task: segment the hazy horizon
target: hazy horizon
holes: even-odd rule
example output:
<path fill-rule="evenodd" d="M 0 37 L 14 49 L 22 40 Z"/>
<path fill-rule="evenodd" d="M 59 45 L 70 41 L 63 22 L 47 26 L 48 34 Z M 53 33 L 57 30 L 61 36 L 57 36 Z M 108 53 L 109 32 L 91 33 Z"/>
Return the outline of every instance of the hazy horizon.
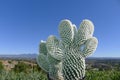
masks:
<path fill-rule="evenodd" d="M 85 0 L 76 0 L 78 1 L 72 0 L 71 1 L 65 0 L 58 1 L 54 0 L 43 0 L 45 1 L 35 0 L 9 0 L 3 1 L 5 0 L 1 0 L 0 3 L 0 55 L 3 54 L 16 54 L 33 53 L 37 53 L 38 55 L 39 44 L 41 40 L 47 40 L 48 36 L 50 35 L 54 35 L 58 37 L 59 39 L 58 26 L 60 21 L 64 19 L 68 19 L 79 28 L 80 22 L 84 19 L 89 19 L 93 22 L 95 27 L 94 36 L 98 38 L 99 43 L 97 49 L 94 54 L 89 57 L 120 57 L 120 35 L 119 37 L 120 31 L 120 1 L 118 0 L 103 0 L 99 1 L 93 0 L 89 1 Z"/>
<path fill-rule="evenodd" d="M 37 54 L 39 53 L 24 53 L 22 54 L 0 54 L 0 58 L 3 57 L 13 57 L 11 56 L 15 57 L 13 56 L 19 57 L 17 56 L 21 57 L 30 56 L 37 58 L 35 56 L 39 55 Z M 85 59 L 120 59 L 120 57 L 108 57 L 96 56 L 89 56 Z"/>

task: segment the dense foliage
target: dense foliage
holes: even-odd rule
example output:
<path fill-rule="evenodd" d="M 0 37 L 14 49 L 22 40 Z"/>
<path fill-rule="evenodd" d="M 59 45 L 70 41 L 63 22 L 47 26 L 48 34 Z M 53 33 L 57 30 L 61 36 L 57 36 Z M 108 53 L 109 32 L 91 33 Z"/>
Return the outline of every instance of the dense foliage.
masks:
<path fill-rule="evenodd" d="M 3 71 L 1 72 L 0 73 L 0 80 L 47 80 L 47 78 L 45 74 L 46 73 L 40 72 L 35 71 L 37 72 L 32 72 L 25 74 L 27 73 L 23 72 L 17 73 L 13 71 L 7 72 L 8 71 Z"/>
<path fill-rule="evenodd" d="M 23 72 L 27 73 L 27 70 L 32 67 L 30 66 L 29 65 L 24 63 L 25 62 L 18 62 L 17 66 L 16 64 L 13 70 L 16 72 Z"/>
<path fill-rule="evenodd" d="M 86 80 L 120 80 L 120 72 L 118 71 L 87 71 L 86 76 Z"/>
<path fill-rule="evenodd" d="M 33 65 L 33 66 L 29 64 L 28 65 L 25 61 L 21 62 L 21 61 L 19 62 L 18 60 L 18 64 L 16 64 L 14 68 L 8 71 L 9 70 L 5 70 L 4 65 L 3 65 L 1 61 L 0 63 L 0 71 L 1 69 L 0 74 L 0 80 L 47 80 L 47 76 L 45 72 L 40 69 L 38 65 Z M 90 63 L 87 70 L 86 69 L 86 73 L 85 80 L 120 80 L 120 72 L 117 67 L 120 67 L 120 66 L 116 64 L 119 64 L 118 59 L 115 65 L 112 63 L 113 64 L 109 63 L 109 66 L 112 65 L 112 69 L 111 69 L 107 69 L 107 71 L 105 66 L 98 66 L 100 67 L 93 65 L 94 66 L 90 66 Z M 102 62 L 98 62 L 97 60 L 97 64 L 103 63 L 102 64 L 104 63 Z M 11 64 L 13 63 L 11 60 L 11 62 L 7 61 Z M 107 65 L 107 63 L 105 63 L 106 61 L 103 62 Z M 106 67 L 108 68 L 108 66 Z M 102 71 L 101 69 L 102 67 Z M 96 69 L 97 68 L 99 69 Z"/>
<path fill-rule="evenodd" d="M 37 71 L 28 73 L 27 74 L 23 72 L 17 73 L 13 71 L 7 72 L 8 71 L 4 71 L 0 72 L 0 80 L 47 80 L 46 74 L 43 72 L 42 71 L 40 72 Z M 86 74 L 85 80 L 120 80 L 120 72 L 116 71 L 87 71 Z"/>
<path fill-rule="evenodd" d="M 0 73 L 2 69 L 3 71 L 4 67 L 3 65 L 1 61 L 0 64 Z"/>

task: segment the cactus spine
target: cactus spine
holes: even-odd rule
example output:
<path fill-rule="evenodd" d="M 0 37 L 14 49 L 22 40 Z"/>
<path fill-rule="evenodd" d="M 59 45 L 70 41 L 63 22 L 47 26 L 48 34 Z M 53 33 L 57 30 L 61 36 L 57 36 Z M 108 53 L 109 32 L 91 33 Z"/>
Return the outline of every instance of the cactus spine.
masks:
<path fill-rule="evenodd" d="M 44 42 L 41 42 L 40 47 L 40 51 L 38 56 L 37 61 L 40 67 L 48 73 L 49 73 L 50 78 L 54 80 L 79 80 L 84 78 L 85 76 L 85 58 L 91 54 L 96 50 L 98 42 L 97 38 L 93 37 L 94 27 L 93 23 L 89 20 L 83 20 L 80 25 L 80 28 L 77 30 L 76 26 L 72 24 L 69 20 L 62 20 L 60 24 L 59 25 L 59 32 L 61 40 L 59 40 L 54 36 L 49 36 L 47 41 L 43 43 Z"/>

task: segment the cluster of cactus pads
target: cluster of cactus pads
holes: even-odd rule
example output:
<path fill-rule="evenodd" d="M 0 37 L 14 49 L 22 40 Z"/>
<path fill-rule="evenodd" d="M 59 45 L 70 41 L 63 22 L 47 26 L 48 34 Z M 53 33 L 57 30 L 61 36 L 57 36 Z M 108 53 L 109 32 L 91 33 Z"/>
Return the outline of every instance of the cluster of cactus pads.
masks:
<path fill-rule="evenodd" d="M 49 75 L 49 79 L 52 80 L 82 80 L 85 76 L 85 58 L 91 54 L 95 51 L 98 43 L 98 41 L 94 36 L 93 38 L 94 27 L 93 23 L 89 20 L 86 19 L 82 21 L 80 25 L 80 28 L 77 30 L 76 26 L 73 24 L 68 20 L 62 20 L 59 25 L 59 30 L 60 38 L 62 39 L 58 40 L 55 36 L 52 35 L 48 37 L 47 41 L 41 41 L 40 44 L 39 54 L 37 58 L 37 62 L 40 67 Z"/>

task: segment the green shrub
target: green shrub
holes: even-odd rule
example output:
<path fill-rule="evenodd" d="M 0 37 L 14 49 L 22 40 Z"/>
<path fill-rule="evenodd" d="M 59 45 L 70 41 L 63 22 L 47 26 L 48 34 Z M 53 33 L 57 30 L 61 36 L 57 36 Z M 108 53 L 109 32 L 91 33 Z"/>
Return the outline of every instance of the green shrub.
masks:
<path fill-rule="evenodd" d="M 29 69 L 30 67 L 31 69 L 31 66 L 23 62 L 18 62 L 18 64 L 16 64 L 13 70 L 16 72 L 26 72 L 27 73 Z"/>
<path fill-rule="evenodd" d="M 87 71 L 86 78 L 86 80 L 120 80 L 120 72 L 118 71 L 95 71 L 89 70 L 91 71 Z"/>
<path fill-rule="evenodd" d="M 0 73 L 2 69 L 3 71 L 4 67 L 1 61 L 0 62 Z"/>

